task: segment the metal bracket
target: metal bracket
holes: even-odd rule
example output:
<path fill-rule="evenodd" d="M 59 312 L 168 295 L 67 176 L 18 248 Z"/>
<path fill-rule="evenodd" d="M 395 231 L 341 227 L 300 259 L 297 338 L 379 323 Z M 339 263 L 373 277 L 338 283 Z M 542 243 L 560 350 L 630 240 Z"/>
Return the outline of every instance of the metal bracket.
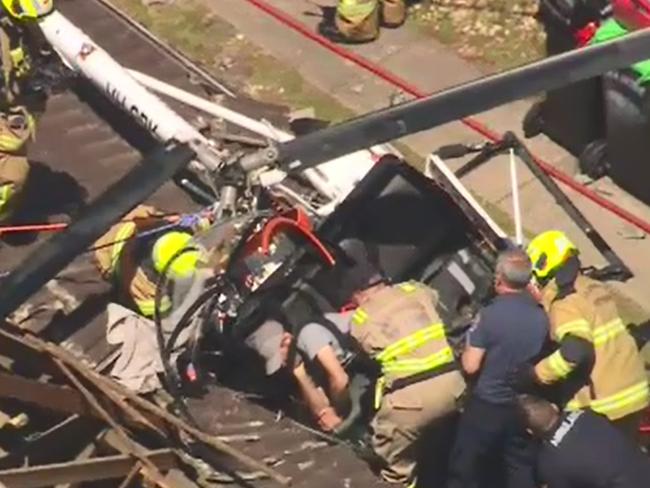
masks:
<path fill-rule="evenodd" d="M 560 188 L 555 181 L 540 168 L 535 161 L 534 157 L 520 139 L 513 132 L 506 132 L 501 141 L 494 143 L 488 143 L 480 149 L 478 155 L 456 171 L 457 178 L 463 176 L 495 157 L 512 149 L 518 158 L 523 162 L 542 185 L 552 196 L 556 202 L 585 235 L 607 261 L 609 265 L 601 269 L 587 268 L 585 272 L 592 277 L 601 281 L 614 280 L 623 282 L 634 276 L 632 272 L 582 213 Z M 475 147 L 458 145 L 452 147 L 459 157 L 476 151 Z M 464 152 L 460 150 L 464 147 Z M 450 148 L 453 146 L 444 146 Z"/>
<path fill-rule="evenodd" d="M 276 163 L 279 157 L 279 152 L 277 147 L 274 143 L 268 146 L 268 147 L 244 156 L 238 161 L 238 165 L 247 173 L 265 166 L 268 166 Z"/>

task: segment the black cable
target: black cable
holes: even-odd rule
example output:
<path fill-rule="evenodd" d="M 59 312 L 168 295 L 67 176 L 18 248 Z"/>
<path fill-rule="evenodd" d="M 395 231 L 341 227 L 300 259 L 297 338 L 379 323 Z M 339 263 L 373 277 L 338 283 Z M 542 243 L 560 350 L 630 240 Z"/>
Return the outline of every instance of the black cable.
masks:
<path fill-rule="evenodd" d="M 207 303 L 209 299 L 214 298 L 217 291 L 222 288 L 223 285 L 220 281 L 218 284 L 205 290 L 192 304 L 178 322 L 175 327 L 165 345 L 165 349 L 163 351 L 166 355 L 168 359 L 170 355 L 181 331 L 185 328 L 183 326 L 190 321 L 193 315 L 202 307 Z"/>
<path fill-rule="evenodd" d="M 156 330 L 156 337 L 163 370 L 163 379 L 174 401 L 174 405 L 189 422 L 198 428 L 198 423 L 189 410 L 178 384 L 181 380 L 172 368 L 170 360 L 175 343 L 179 335 L 187 326 L 194 315 L 212 299 L 218 296 L 218 291 L 225 286 L 224 281 L 217 276 L 217 282 L 205 290 L 189 307 L 177 323 L 171 333 L 169 339 L 165 341 L 160 308 L 163 296 L 166 290 L 169 279 L 168 275 L 170 267 L 175 260 L 185 253 L 199 250 L 195 247 L 186 247 L 175 253 L 160 273 L 157 281 L 154 302 L 154 322 Z M 193 358 L 196 358 L 197 350 L 196 343 L 193 348 Z"/>
<path fill-rule="evenodd" d="M 191 246 L 178 250 L 166 264 L 160 273 L 156 284 L 154 302 L 154 322 L 156 330 L 156 337 L 163 368 L 163 377 L 167 387 L 174 401 L 174 405 L 192 426 L 198 428 L 199 426 L 195 418 L 191 415 L 178 387 L 177 376 L 173 371 L 169 362 L 169 357 L 166 353 L 166 346 L 160 310 L 163 295 L 166 291 L 168 280 L 168 276 L 169 270 L 174 261 L 184 254 L 191 251 L 199 252 L 198 248 Z"/>

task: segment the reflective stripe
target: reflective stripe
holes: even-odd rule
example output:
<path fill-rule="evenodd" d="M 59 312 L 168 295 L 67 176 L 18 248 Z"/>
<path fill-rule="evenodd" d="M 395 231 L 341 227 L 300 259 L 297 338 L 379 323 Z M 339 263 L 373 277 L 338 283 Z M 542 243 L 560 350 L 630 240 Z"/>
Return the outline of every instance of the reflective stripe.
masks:
<path fill-rule="evenodd" d="M 24 0 L 20 2 L 21 6 L 26 14 L 30 17 L 34 18 L 37 17 L 38 12 L 35 5 L 34 5 L 32 1 L 28 0 Z"/>
<path fill-rule="evenodd" d="M 128 222 L 121 226 L 118 231 L 114 240 L 115 242 L 112 247 L 111 254 L 111 271 L 115 272 L 118 265 L 121 253 L 125 245 L 127 240 L 136 232 L 136 226 L 134 222 Z"/>
<path fill-rule="evenodd" d="M 593 410 L 601 412 L 608 411 L 625 406 L 630 403 L 637 401 L 641 398 L 647 398 L 650 393 L 650 389 L 647 380 L 643 381 L 625 389 L 618 393 L 605 398 L 591 401 L 590 406 Z"/>
<path fill-rule="evenodd" d="M 358 307 L 355 311 L 352 316 L 352 322 L 356 325 L 362 325 L 368 321 L 369 316 L 367 312 L 362 308 Z M 411 293 L 417 290 L 419 288 L 411 282 L 407 282 L 397 285 L 398 288 L 406 293 Z"/>
<path fill-rule="evenodd" d="M 623 322 L 619 317 L 609 322 L 604 325 L 599 327 L 594 330 L 593 342 L 596 347 L 601 346 L 608 342 L 627 330 Z"/>
<path fill-rule="evenodd" d="M 367 312 L 360 307 L 358 307 L 353 314 L 352 319 L 353 323 L 357 325 L 361 325 L 365 323 L 368 319 L 368 315 Z"/>
<path fill-rule="evenodd" d="M 15 152 L 19 150 L 25 143 L 25 139 L 9 134 L 0 135 L 0 151 L 5 152 Z"/>
<path fill-rule="evenodd" d="M 393 343 L 374 358 L 381 364 L 383 375 L 403 375 L 409 376 L 434 370 L 455 360 L 452 348 L 447 345 L 442 349 L 423 358 L 409 358 L 397 359 L 401 356 L 407 355 L 413 352 L 432 341 L 445 338 L 444 324 L 436 323 L 419 330 Z M 385 382 L 385 376 L 382 376 L 377 382 L 375 392 L 375 409 L 380 408 Z"/>
<path fill-rule="evenodd" d="M 377 6 L 377 0 L 339 0 L 337 7 L 337 13 L 341 16 L 349 20 L 361 20 L 371 15 Z"/>
<path fill-rule="evenodd" d="M 565 360 L 560 351 L 557 351 L 548 357 L 548 366 L 558 378 L 564 378 L 569 375 L 574 368 L 574 366 L 570 363 Z"/>
<path fill-rule="evenodd" d="M 555 329 L 555 333 L 559 341 L 568 333 L 573 332 L 578 332 L 582 333 L 591 339 L 592 335 L 591 328 L 589 322 L 583 319 L 576 320 L 564 323 Z"/>
<path fill-rule="evenodd" d="M 391 362 L 387 364 L 382 364 L 382 370 L 384 374 L 405 374 L 412 375 L 432 370 L 449 363 L 454 360 L 453 350 L 448 346 L 438 352 L 430 355 L 424 358 L 399 360 Z M 374 406 L 376 410 L 380 408 L 386 381 L 385 376 L 381 376 L 376 383 L 375 389 Z"/>
<path fill-rule="evenodd" d="M 30 64 L 29 59 L 26 54 L 24 48 L 21 46 L 11 50 L 9 53 L 11 59 L 11 63 L 16 77 L 22 77 L 29 73 L 31 67 Z"/>
<path fill-rule="evenodd" d="M 27 61 L 23 47 L 22 46 L 11 50 L 9 54 L 10 54 L 11 62 L 17 76 L 22 76 L 26 74 L 29 70 L 29 64 Z"/>
<path fill-rule="evenodd" d="M 376 358 L 379 362 L 392 361 L 398 356 L 410 353 L 421 347 L 431 340 L 441 339 L 445 337 L 444 327 L 442 323 L 437 323 L 421 329 L 395 342 L 383 350 Z"/>
<path fill-rule="evenodd" d="M 556 328 L 556 333 L 558 340 L 562 340 L 565 335 L 569 333 L 578 333 L 582 336 L 586 336 L 590 341 L 591 339 L 596 347 L 601 346 L 617 336 L 621 333 L 627 330 L 621 318 L 616 318 L 601 326 L 597 327 L 592 330 L 589 326 L 589 322 L 583 319 L 568 322 Z"/>
<path fill-rule="evenodd" d="M 423 358 L 415 358 L 396 360 L 386 362 L 382 362 L 382 371 L 386 374 L 416 374 L 435 369 L 443 365 L 450 363 L 454 359 L 453 350 L 448 346 L 439 351 Z"/>
<path fill-rule="evenodd" d="M 385 386 L 385 378 L 386 377 L 382 376 L 377 379 L 375 387 L 374 407 L 377 411 L 380 408 L 383 395 L 383 391 Z"/>
<path fill-rule="evenodd" d="M 155 299 L 148 299 L 146 300 L 134 300 L 135 304 L 139 310 L 142 315 L 149 317 L 153 317 L 155 310 Z M 170 310 L 172 305 L 170 298 L 167 296 L 163 296 L 161 300 L 159 312 L 164 313 Z"/>
<path fill-rule="evenodd" d="M 650 388 L 646 379 L 615 394 L 583 404 L 575 400 L 573 400 L 567 404 L 567 410 L 575 410 L 588 407 L 597 412 L 607 416 L 617 410 L 639 403 L 641 409 L 650 397 Z"/>
<path fill-rule="evenodd" d="M 8 206 L 13 195 L 13 183 L 8 183 L 0 186 L 0 220 L 1 220 L 8 216 L 10 210 Z"/>
<path fill-rule="evenodd" d="M 411 293 L 417 290 L 417 286 L 412 283 L 408 282 L 404 283 L 402 283 L 398 285 L 399 288 L 406 293 Z"/>

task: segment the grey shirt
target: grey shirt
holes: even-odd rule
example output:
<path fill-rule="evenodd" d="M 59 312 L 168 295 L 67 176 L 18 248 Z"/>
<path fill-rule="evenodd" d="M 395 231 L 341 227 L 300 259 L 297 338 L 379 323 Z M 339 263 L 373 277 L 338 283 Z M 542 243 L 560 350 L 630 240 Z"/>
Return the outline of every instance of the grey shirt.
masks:
<path fill-rule="evenodd" d="M 316 322 L 312 322 L 305 325 L 301 330 L 298 336 L 297 343 L 297 347 L 305 356 L 308 360 L 313 360 L 320 351 L 326 346 L 331 346 L 341 361 L 345 358 L 345 352 L 335 335 L 325 326 Z M 350 324 L 351 312 L 343 313 L 330 313 L 324 314 L 324 317 L 338 328 L 340 332 L 347 335 L 350 331 Z"/>
<path fill-rule="evenodd" d="M 275 321 L 267 321 L 247 338 L 246 343 L 260 354 L 265 361 L 267 376 L 275 373 L 282 365 L 280 346 L 282 336 L 284 329 L 281 324 Z M 317 322 L 310 322 L 303 327 L 297 337 L 297 349 L 307 360 L 312 361 L 325 346 L 332 346 L 340 361 L 344 361 L 347 354 L 334 334 L 325 326 Z M 342 313 L 328 313 L 323 316 L 334 324 L 343 334 L 348 334 L 350 330 L 350 322 L 352 311 Z"/>

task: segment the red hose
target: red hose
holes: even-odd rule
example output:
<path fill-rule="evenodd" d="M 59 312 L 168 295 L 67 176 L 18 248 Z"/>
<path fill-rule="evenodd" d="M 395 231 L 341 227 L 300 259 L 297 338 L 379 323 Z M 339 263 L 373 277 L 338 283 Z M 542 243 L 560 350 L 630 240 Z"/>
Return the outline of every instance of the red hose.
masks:
<path fill-rule="evenodd" d="M 44 224 L 24 225 L 4 226 L 0 227 L 0 234 L 6 233 L 25 232 L 38 232 L 57 231 L 62 230 L 67 227 L 68 223 L 54 223 L 52 224 Z"/>
<path fill-rule="evenodd" d="M 392 85 L 417 98 L 422 98 L 427 95 L 413 85 L 375 63 L 347 49 L 316 33 L 281 10 L 269 4 L 264 0 L 245 0 L 259 9 L 267 13 L 286 26 L 319 44 L 337 55 L 350 61 L 370 72 Z M 575 191 L 581 194 L 603 208 L 645 232 L 650 234 L 650 222 L 646 221 L 602 197 L 592 190 L 577 182 L 570 176 L 535 156 L 535 162 L 548 174 Z M 494 142 L 499 141 L 502 137 L 477 120 L 470 118 L 465 118 L 460 121 L 468 127 L 484 137 Z"/>
<path fill-rule="evenodd" d="M 294 220 L 284 217 L 276 217 L 267 224 L 262 233 L 262 251 L 265 255 L 269 255 L 271 241 L 275 234 L 282 230 L 287 230 L 291 229 L 303 235 L 319 252 L 321 256 L 331 267 L 337 263 L 332 255 L 314 233 L 310 229 L 306 228 Z"/>

